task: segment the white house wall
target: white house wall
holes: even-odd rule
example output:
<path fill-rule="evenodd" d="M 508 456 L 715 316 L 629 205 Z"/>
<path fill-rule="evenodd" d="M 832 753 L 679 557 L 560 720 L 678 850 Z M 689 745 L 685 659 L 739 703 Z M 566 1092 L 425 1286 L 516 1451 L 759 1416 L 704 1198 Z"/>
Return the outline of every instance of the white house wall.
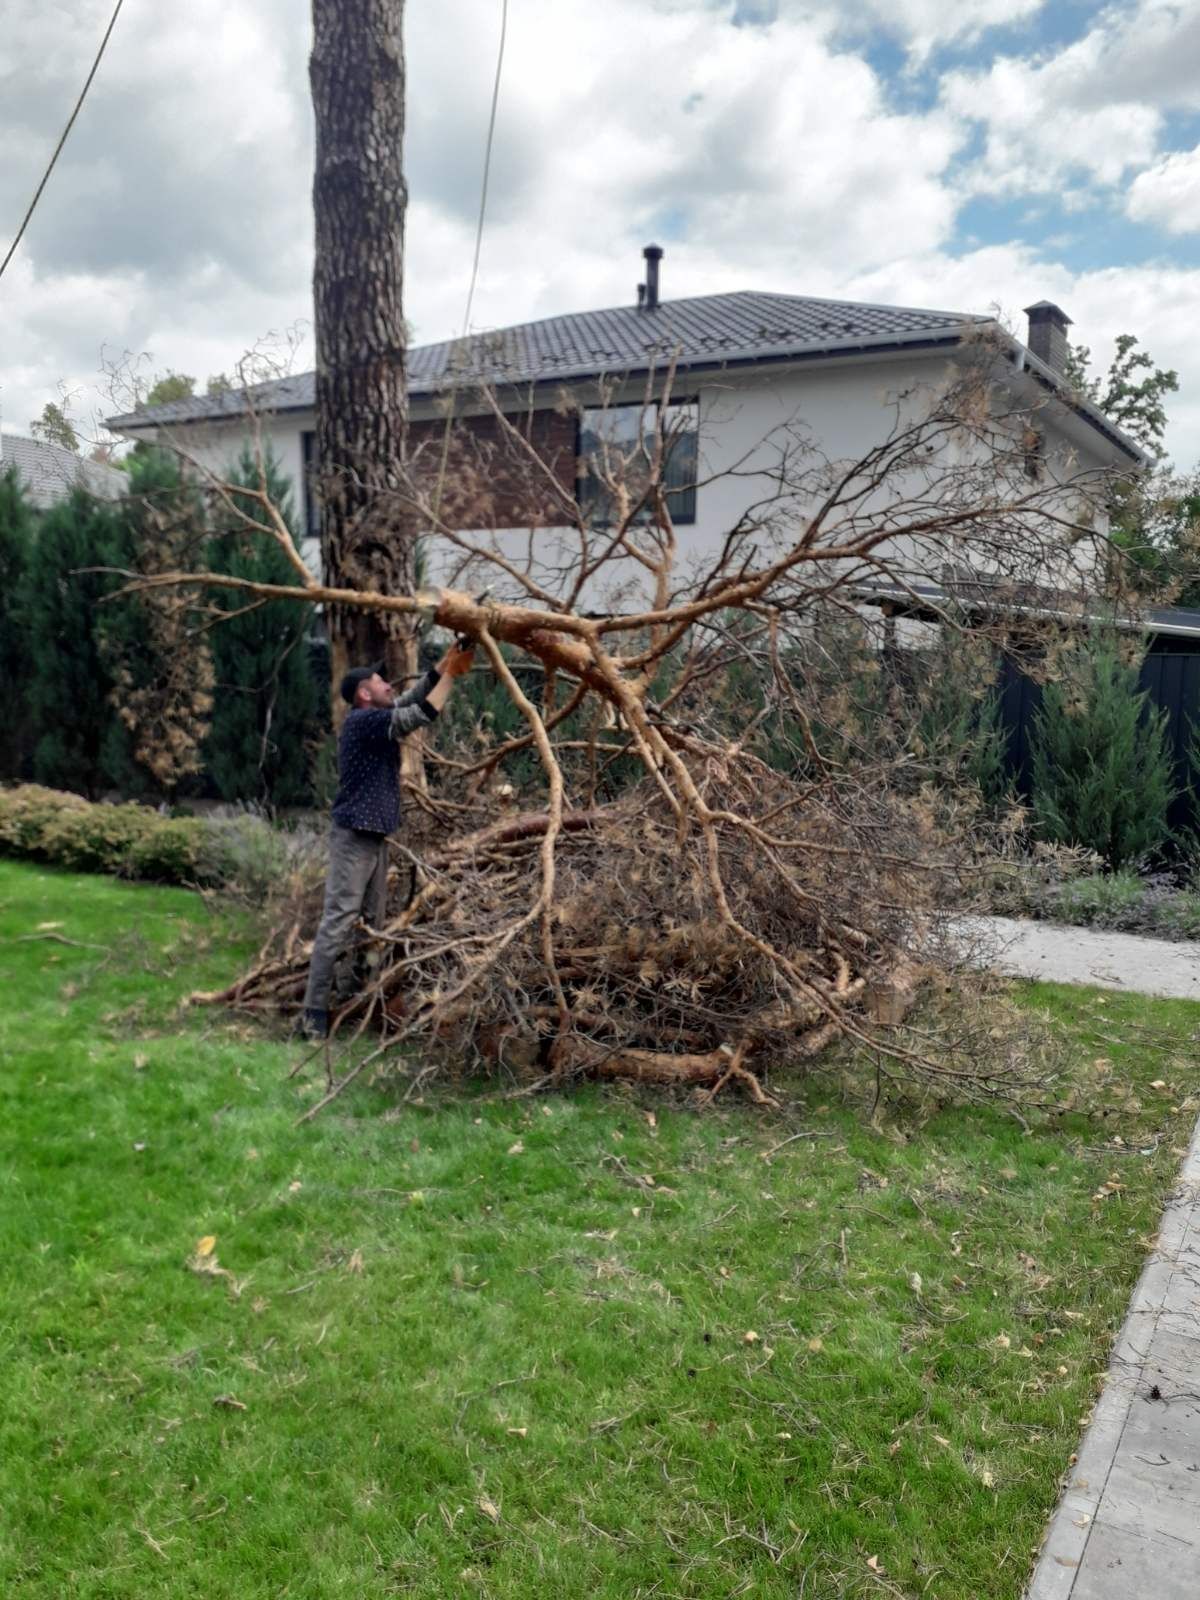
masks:
<path fill-rule="evenodd" d="M 303 432 L 312 430 L 315 419 L 288 413 L 261 418 L 255 432 L 239 421 L 216 424 L 191 424 L 157 434 L 157 442 L 169 447 L 175 446 L 202 476 L 206 473 L 225 479 L 234 471 L 245 449 L 253 450 L 257 441 L 274 459 L 281 475 L 291 486 L 294 531 L 301 537 L 301 553 L 312 571 L 319 576 L 320 568 L 319 541 L 306 536 L 304 505 Z"/>
<path fill-rule="evenodd" d="M 726 535 L 751 504 L 770 495 L 783 451 L 793 453 L 792 471 L 828 462 L 855 462 L 886 437 L 900 415 L 912 421 L 955 371 L 949 355 L 927 352 L 898 359 L 861 361 L 853 359 L 721 377 L 707 376 L 693 385 L 677 379 L 673 399 L 698 401 L 700 424 L 700 485 L 695 523 L 677 529 L 680 583 L 715 560 Z M 1048 470 L 1067 478 L 1079 470 L 1098 469 L 1113 459 L 1099 436 L 1055 402 L 1038 413 L 1046 434 Z M 483 529 L 473 536 L 481 544 L 492 542 L 517 563 L 532 563 L 533 574 L 552 588 L 555 569 L 571 563 L 575 546 L 567 530 Z M 303 434 L 316 426 L 312 413 L 285 413 L 260 420 L 261 435 L 292 485 L 298 528 L 303 529 Z M 175 439 L 202 468 L 222 475 L 239 456 L 249 434 L 243 424 L 190 425 L 176 430 Z M 512 581 L 461 571 L 462 556 L 441 541 L 429 541 L 429 574 L 432 581 L 489 582 L 499 595 L 517 591 Z M 632 562 L 609 575 L 625 586 L 620 599 L 626 606 L 644 598 L 644 575 Z M 794 511 L 784 525 L 755 538 L 759 544 L 790 543 L 798 520 Z M 316 539 L 304 543 L 304 556 L 315 572 L 320 566 Z M 920 570 L 916 553 L 893 548 L 889 554 Z M 612 596 L 597 593 L 584 599 L 599 610 Z M 618 399 L 640 398 L 640 382 Z M 417 403 L 415 417 L 431 408 Z"/>
<path fill-rule="evenodd" d="M 778 481 L 821 472 L 831 463 L 856 461 L 886 436 L 900 416 L 910 421 L 923 412 L 952 370 L 946 356 L 897 361 L 797 366 L 736 376 L 708 377 L 693 386 L 680 376 L 672 392 L 673 401 L 696 401 L 699 413 L 699 484 L 695 522 L 677 527 L 677 583 L 682 587 L 717 560 L 727 536 L 751 506 L 773 498 L 787 510 L 767 514 L 769 524 L 747 537 L 761 558 L 794 542 L 803 507 L 794 494 L 780 501 Z M 492 543 L 551 592 L 561 592 L 561 572 L 576 565 L 577 536 L 572 530 L 476 530 L 472 536 L 477 544 Z M 595 588 L 583 598 L 584 608 L 632 607 L 646 600 L 646 577 L 639 565 L 629 560 L 606 566 L 606 589 Z M 461 584 L 492 583 L 500 593 L 515 589 L 511 580 L 498 582 L 482 561 L 475 572 L 461 572 L 461 553 L 436 544 L 431 553 L 431 577 L 445 581 L 452 576 Z M 640 400 L 643 386 L 632 384 L 612 397 L 613 404 Z"/>
<path fill-rule="evenodd" d="M 884 441 L 895 428 L 920 420 L 961 369 L 945 354 L 927 353 L 897 359 L 862 361 L 852 359 L 706 380 L 691 388 L 680 378 L 671 398 L 698 402 L 700 439 L 696 522 L 678 526 L 677 586 L 683 591 L 719 557 L 728 534 L 750 508 L 777 495 L 781 472 L 795 484 L 804 473 L 812 476 L 810 502 L 795 492 L 778 502 L 784 509 L 747 537 L 733 565 L 753 547 L 758 562 L 793 545 L 807 510 L 815 509 L 830 479 Z M 572 530 L 475 530 L 477 544 L 491 544 L 551 592 L 561 593 L 561 573 L 577 565 L 578 536 Z M 607 588 L 596 586 L 582 598 L 584 609 L 639 609 L 648 599 L 647 578 L 638 564 L 628 560 L 606 566 Z M 1046 436 L 1048 471 L 1068 480 L 1082 468 L 1100 465 L 1099 452 L 1081 460 L 1079 440 L 1062 434 L 1063 407 L 1038 412 Z M 928 550 L 896 538 L 877 553 L 913 581 L 941 581 L 947 550 Z M 499 594 L 518 593 L 515 585 L 478 562 L 475 571 L 462 571 L 460 552 L 434 546 L 431 577 L 465 586 L 491 584 Z M 972 451 L 967 443 L 944 443 L 937 461 L 944 467 L 969 465 Z M 912 494 L 915 485 L 897 476 L 864 505 L 883 507 L 888 498 Z M 615 401 L 640 399 L 640 386 L 632 386 Z M 863 581 L 879 580 L 874 568 L 860 563 Z M 1024 576 L 1049 582 L 1050 572 Z"/>

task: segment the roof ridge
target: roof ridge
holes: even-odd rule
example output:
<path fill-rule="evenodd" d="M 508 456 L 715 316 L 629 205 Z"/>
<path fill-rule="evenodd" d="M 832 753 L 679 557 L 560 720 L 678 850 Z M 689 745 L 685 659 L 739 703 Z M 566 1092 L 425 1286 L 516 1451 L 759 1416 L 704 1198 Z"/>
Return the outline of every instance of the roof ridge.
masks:
<path fill-rule="evenodd" d="M 895 305 L 887 302 L 839 299 L 835 297 L 804 295 L 759 289 L 739 289 L 662 300 L 652 312 L 631 303 L 555 313 L 521 322 L 476 329 L 469 332 L 409 346 L 410 354 L 418 350 L 430 350 L 466 343 L 475 338 L 485 338 L 574 319 L 626 314 L 648 320 L 660 312 L 719 301 L 758 298 L 784 302 L 792 306 L 807 305 L 845 307 L 874 312 L 940 317 L 962 321 L 989 321 L 994 319 L 981 314 L 907 305 Z"/>

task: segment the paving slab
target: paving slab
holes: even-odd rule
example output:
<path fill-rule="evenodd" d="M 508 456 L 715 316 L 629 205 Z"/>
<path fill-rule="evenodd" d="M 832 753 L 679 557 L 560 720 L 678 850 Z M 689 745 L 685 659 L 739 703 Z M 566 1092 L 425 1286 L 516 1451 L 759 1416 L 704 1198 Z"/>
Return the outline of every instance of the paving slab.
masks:
<path fill-rule="evenodd" d="M 1114 1350 L 1105 1384 L 1049 1529 L 1025 1600 L 1196 1600 L 1200 1592 L 1200 1129 L 1198 1125 Z"/>
<path fill-rule="evenodd" d="M 976 964 L 1012 976 L 1083 985 L 1166 998 L 1200 999 L 1200 942 L 1152 939 L 1134 935 L 999 917 L 961 917 L 950 923 L 950 934 L 963 941 Z"/>
<path fill-rule="evenodd" d="M 1094 1526 L 1088 1548 L 1087 1571 L 1080 1570 L 1075 1588 L 1061 1592 L 1079 1600 L 1085 1595 L 1091 1600 L 1197 1600 L 1198 1580 L 1195 1566 L 1196 1548 L 1194 1541 L 1182 1541 L 1139 1527 L 1104 1522 Z"/>

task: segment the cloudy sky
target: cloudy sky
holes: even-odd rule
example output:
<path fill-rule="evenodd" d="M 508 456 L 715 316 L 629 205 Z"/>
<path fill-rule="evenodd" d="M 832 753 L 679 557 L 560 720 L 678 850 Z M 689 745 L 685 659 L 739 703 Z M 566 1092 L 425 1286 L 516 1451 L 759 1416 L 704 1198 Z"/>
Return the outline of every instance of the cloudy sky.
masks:
<path fill-rule="evenodd" d="M 663 298 L 745 287 L 1001 314 L 1019 331 L 1022 307 L 1041 297 L 1058 301 L 1103 365 L 1116 335 L 1127 330 L 1181 377 L 1168 444 L 1181 467 L 1200 460 L 1200 12 L 1197 0 L 954 0 L 512 0 L 475 329 L 633 300 L 646 241 L 664 245 Z M 266 335 L 304 327 L 309 316 L 311 131 L 306 72 L 310 17 L 306 0 L 127 0 L 108 54 L 20 251 L 0 284 L 0 416 L 16 432 L 65 386 L 83 419 L 105 409 L 104 358 L 145 354 L 147 371 L 184 370 L 204 381 Z M 408 315 L 422 343 L 462 331 L 501 0 L 408 0 Z M 111 8 L 110 0 L 5 0 L 0 55 L 0 253 L 6 248 L 90 63 Z"/>

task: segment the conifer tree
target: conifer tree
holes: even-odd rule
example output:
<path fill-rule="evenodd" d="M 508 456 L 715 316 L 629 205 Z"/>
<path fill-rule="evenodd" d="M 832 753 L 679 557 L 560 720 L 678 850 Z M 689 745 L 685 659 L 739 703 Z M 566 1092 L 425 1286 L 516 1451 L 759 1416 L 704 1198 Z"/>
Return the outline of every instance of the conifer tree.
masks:
<path fill-rule="evenodd" d="M 1147 694 L 1139 687 L 1139 663 L 1123 660 L 1116 639 L 1101 636 L 1079 651 L 1063 680 L 1047 684 L 1032 730 L 1032 797 L 1035 820 L 1043 836 L 1053 842 L 1085 846 L 1099 853 L 1113 869 L 1140 859 L 1162 846 L 1169 836 L 1167 813 L 1174 794 L 1172 758 L 1167 742 L 1167 711 L 1149 707 Z"/>
<path fill-rule="evenodd" d="M 201 748 L 208 729 L 212 703 L 212 662 L 207 639 L 190 596 L 167 593 L 124 596 L 101 607 L 94 620 L 100 653 L 111 681 L 109 723 L 102 757 L 107 782 L 127 796 L 173 795 L 181 782 L 202 770 Z M 202 549 L 207 532 L 205 507 L 172 455 L 153 447 L 130 458 L 128 492 L 114 509 L 111 564 L 124 571 L 150 572 L 188 564 Z"/>
<path fill-rule="evenodd" d="M 19 591 L 28 671 L 26 681 L 32 775 L 37 782 L 97 797 L 109 782 L 107 762 L 127 755 L 127 742 L 116 735 L 107 759 L 105 753 L 114 713 L 109 700 L 112 680 L 100 650 L 97 622 L 99 604 L 115 583 L 109 575 L 86 569 L 117 564 L 121 553 L 117 513 L 78 489 L 40 518 Z"/>
<path fill-rule="evenodd" d="M 210 631 L 216 688 L 212 723 L 205 750 L 207 770 L 222 799 L 252 801 L 273 805 L 303 804 L 311 799 L 311 746 L 325 724 L 307 642 L 308 608 L 296 602 L 275 601 L 244 612 L 242 598 L 233 592 L 222 592 L 215 602 L 232 615 Z M 232 515 L 218 511 L 218 525 L 211 542 L 209 560 L 214 568 L 256 581 L 292 583 L 295 577 L 278 545 L 241 527 Z M 265 487 L 290 527 L 293 523 L 290 486 L 270 457 L 264 462 Z M 260 479 L 254 461 L 246 454 L 231 482 L 257 488 Z M 254 514 L 254 503 L 247 500 L 246 512 Z"/>
<path fill-rule="evenodd" d="M 908 743 L 921 772 L 927 771 L 940 781 L 965 781 L 975 786 L 986 804 L 997 808 L 1009 798 L 1012 787 L 1007 760 L 1007 735 L 997 683 L 997 663 L 994 651 L 987 645 L 944 626 L 937 648 L 914 654 L 921 674 L 913 686 L 914 705 Z"/>
<path fill-rule="evenodd" d="M 32 547 L 34 516 L 22 490 L 14 468 L 0 475 L 0 680 L 5 686 L 7 704 L 4 717 L 0 721 L 0 780 L 12 780 L 21 777 L 30 752 L 27 680 L 29 661 L 22 590 Z"/>

